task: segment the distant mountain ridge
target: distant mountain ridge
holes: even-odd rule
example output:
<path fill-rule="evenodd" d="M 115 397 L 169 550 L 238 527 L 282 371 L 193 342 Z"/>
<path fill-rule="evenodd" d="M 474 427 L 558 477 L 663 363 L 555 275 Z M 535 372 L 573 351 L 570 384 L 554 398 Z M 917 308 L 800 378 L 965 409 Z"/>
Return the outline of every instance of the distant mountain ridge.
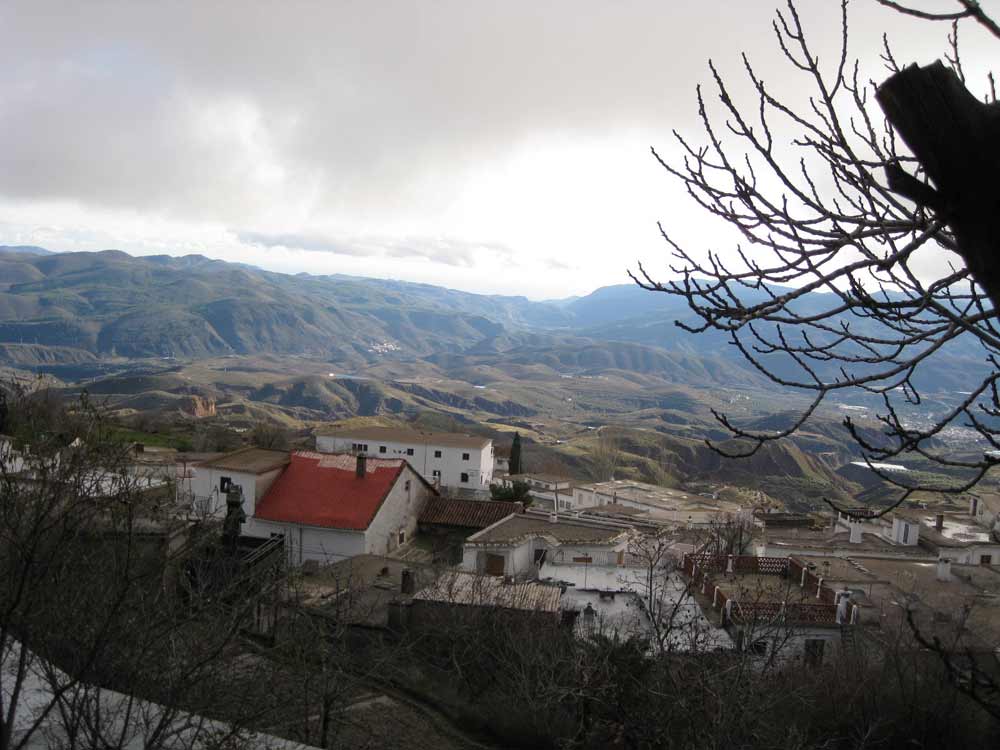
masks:
<path fill-rule="evenodd" d="M 289 275 L 197 255 L 136 257 L 120 251 L 57 253 L 29 246 L 0 246 L 0 362 L 15 366 L 114 358 L 198 358 L 230 354 L 302 354 L 320 357 L 346 368 L 386 359 L 470 357 L 498 366 L 504 362 L 529 364 L 532 358 L 557 370 L 598 371 L 605 369 L 660 373 L 691 384 L 761 382 L 760 375 L 745 365 L 720 333 L 689 335 L 673 324 L 674 320 L 693 320 L 684 300 L 626 285 L 603 287 L 584 297 L 538 302 L 515 296 L 481 295 L 412 282 L 345 276 Z M 826 294 L 809 296 L 804 304 L 818 306 Z"/>

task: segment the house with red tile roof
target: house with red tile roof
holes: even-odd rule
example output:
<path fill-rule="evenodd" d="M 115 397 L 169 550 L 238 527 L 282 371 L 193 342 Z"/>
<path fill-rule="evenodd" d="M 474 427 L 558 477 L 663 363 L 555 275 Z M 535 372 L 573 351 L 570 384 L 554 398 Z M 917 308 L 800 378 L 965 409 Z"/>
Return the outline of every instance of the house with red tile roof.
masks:
<path fill-rule="evenodd" d="M 385 555 L 404 544 L 415 534 L 418 517 L 428 499 L 437 495 L 436 490 L 403 459 L 379 459 L 347 454 L 330 454 L 300 451 L 292 453 L 289 463 L 256 504 L 245 532 L 257 536 L 284 535 L 291 563 L 297 565 L 309 560 L 328 563 L 363 554 Z"/>

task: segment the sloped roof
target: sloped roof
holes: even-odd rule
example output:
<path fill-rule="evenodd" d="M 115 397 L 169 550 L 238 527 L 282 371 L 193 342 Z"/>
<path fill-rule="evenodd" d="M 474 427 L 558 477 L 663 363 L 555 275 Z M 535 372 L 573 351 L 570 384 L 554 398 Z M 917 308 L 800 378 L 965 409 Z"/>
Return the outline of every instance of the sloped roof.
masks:
<path fill-rule="evenodd" d="M 509 515 L 523 512 L 523 504 L 513 501 L 469 500 L 435 497 L 428 500 L 419 518 L 420 524 L 431 524 L 478 529 L 486 528 Z"/>
<path fill-rule="evenodd" d="M 490 606 L 503 608 L 554 613 L 559 611 L 562 592 L 559 586 L 530 582 L 508 584 L 500 577 L 479 575 L 457 571 L 446 571 L 433 583 L 417 592 L 413 597 L 414 601 L 424 601 L 456 605 L 479 606 Z"/>
<path fill-rule="evenodd" d="M 521 514 L 506 518 L 469 537 L 468 542 L 479 544 L 502 544 L 518 542 L 524 539 L 540 536 L 544 536 L 559 544 L 576 543 L 599 544 L 613 544 L 628 533 L 629 527 L 618 522 L 574 517 L 567 518 L 547 513 L 529 510 Z"/>
<path fill-rule="evenodd" d="M 400 476 L 406 464 L 402 459 L 367 459 L 365 477 L 359 478 L 356 474 L 356 459 L 350 455 L 297 452 L 292 454 L 290 463 L 256 506 L 254 517 L 264 520 L 350 530 L 364 530 L 368 528 L 388 494 Z"/>
<path fill-rule="evenodd" d="M 272 450 L 253 447 L 248 447 L 233 451 L 197 464 L 197 466 L 248 473 L 261 474 L 277 469 L 289 463 L 290 457 L 287 451 Z"/>

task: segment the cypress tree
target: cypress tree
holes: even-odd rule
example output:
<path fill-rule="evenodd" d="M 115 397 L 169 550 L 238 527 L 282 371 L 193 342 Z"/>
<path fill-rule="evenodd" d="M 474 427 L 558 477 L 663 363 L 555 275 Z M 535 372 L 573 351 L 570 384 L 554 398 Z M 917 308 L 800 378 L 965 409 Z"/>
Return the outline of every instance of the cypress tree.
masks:
<path fill-rule="evenodd" d="M 522 474 L 521 449 L 521 443 L 519 433 L 515 433 L 510 452 L 509 467 L 509 474 L 514 475 Z"/>

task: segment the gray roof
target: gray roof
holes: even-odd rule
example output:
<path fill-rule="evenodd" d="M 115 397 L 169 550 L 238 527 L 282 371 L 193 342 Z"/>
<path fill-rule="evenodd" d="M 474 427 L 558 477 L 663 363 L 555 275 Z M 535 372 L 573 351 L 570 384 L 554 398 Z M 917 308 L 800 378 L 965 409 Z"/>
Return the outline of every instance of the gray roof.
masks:
<path fill-rule="evenodd" d="M 510 516 L 468 538 L 468 543 L 490 544 L 514 542 L 535 536 L 545 536 L 552 537 L 560 543 L 586 542 L 592 544 L 609 544 L 616 541 L 630 529 L 626 526 L 620 524 L 578 519 L 569 520 L 562 516 L 553 521 L 553 515 L 538 512 L 526 511 L 526 513 Z"/>
<path fill-rule="evenodd" d="M 263 449 L 249 446 L 197 464 L 197 466 L 253 474 L 262 474 L 282 467 L 290 463 L 290 455 L 288 451 L 282 451 Z"/>
<path fill-rule="evenodd" d="M 490 606 L 513 609 L 554 613 L 559 611 L 562 592 L 559 586 L 534 582 L 506 583 L 501 577 L 476 575 L 468 572 L 446 571 L 437 580 L 414 595 L 414 601 L 424 601 L 455 605 Z"/>

